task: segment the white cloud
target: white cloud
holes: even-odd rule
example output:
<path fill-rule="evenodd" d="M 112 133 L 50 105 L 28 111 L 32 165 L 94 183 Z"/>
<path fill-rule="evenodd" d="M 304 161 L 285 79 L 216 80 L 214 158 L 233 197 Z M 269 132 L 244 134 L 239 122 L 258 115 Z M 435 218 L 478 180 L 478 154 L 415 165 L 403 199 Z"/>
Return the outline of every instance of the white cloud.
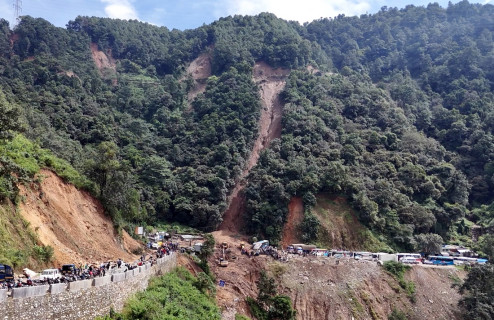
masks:
<path fill-rule="evenodd" d="M 134 7 L 129 0 L 101 0 L 102 2 L 107 4 L 104 9 L 106 14 L 109 18 L 128 19 L 139 19 L 137 12 Z"/>
<path fill-rule="evenodd" d="M 302 23 L 323 17 L 334 17 L 340 14 L 344 14 L 349 16 L 363 14 L 371 9 L 371 5 L 369 0 L 307 0 L 303 1 L 299 0 L 223 0 L 221 6 L 217 6 L 217 10 L 220 15 L 231 15 L 235 14 L 250 15 L 254 15 L 263 12 L 270 12 L 281 18 L 288 20 L 295 20 Z"/>

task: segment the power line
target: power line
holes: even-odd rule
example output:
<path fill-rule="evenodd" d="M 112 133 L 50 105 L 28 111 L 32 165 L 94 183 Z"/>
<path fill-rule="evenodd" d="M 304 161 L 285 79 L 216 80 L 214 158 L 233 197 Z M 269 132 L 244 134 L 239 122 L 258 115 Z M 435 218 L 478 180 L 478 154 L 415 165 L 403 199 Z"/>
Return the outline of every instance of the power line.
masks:
<path fill-rule="evenodd" d="M 20 20 L 20 16 L 22 12 L 22 0 L 13 0 L 14 16 L 14 25 L 18 24 L 19 20 Z"/>

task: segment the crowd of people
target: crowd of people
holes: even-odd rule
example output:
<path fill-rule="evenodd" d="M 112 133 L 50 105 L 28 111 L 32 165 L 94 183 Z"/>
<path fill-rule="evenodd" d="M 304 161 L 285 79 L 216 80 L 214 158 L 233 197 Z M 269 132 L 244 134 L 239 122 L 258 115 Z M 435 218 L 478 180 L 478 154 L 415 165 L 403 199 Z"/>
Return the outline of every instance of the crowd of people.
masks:
<path fill-rule="evenodd" d="M 106 276 L 108 274 L 130 271 L 147 263 L 154 265 L 157 259 L 170 254 L 178 249 L 178 244 L 170 242 L 164 243 L 157 249 L 155 254 L 143 254 L 137 261 L 126 263 L 120 258 L 116 260 L 98 263 L 81 263 L 77 266 L 73 264 L 64 265 L 58 268 L 59 276 L 51 278 L 42 278 L 37 273 L 25 268 L 23 274 L 12 281 L 5 281 L 0 284 L 0 289 L 11 289 L 17 287 L 21 287 L 48 284 L 61 283 L 66 283 L 74 281 L 89 279 Z"/>

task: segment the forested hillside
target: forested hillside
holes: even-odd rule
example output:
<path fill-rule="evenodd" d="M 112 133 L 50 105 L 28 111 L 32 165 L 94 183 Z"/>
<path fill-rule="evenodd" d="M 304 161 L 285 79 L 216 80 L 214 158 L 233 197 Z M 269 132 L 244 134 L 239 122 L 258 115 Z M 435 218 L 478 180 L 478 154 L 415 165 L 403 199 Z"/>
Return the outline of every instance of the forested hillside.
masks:
<path fill-rule="evenodd" d="M 364 223 L 394 248 L 413 248 L 418 234 L 438 233 L 445 239 L 469 232 L 457 222 L 464 217 L 487 226 L 493 218 L 494 182 L 494 5 L 473 5 L 465 1 L 443 8 L 434 3 L 426 7 L 384 8 L 377 14 L 319 20 L 303 25 L 278 19 L 273 14 L 227 17 L 194 30 L 178 31 L 139 22 L 77 16 L 65 29 L 55 27 L 46 21 L 27 16 L 11 31 L 6 21 L 0 20 L 0 117 L 3 143 L 7 143 L 9 134 L 16 131 L 69 162 L 82 176 L 79 184 L 100 198 L 117 226 L 175 220 L 210 232 L 220 224 L 229 196 L 243 169 L 256 137 L 261 108 L 259 91 L 251 76 L 255 61 L 292 70 L 281 97 L 283 103 L 282 136 L 263 152 L 247 179 L 247 232 L 279 240 L 291 196 L 302 196 L 307 213 L 302 226 L 307 239 L 315 237 L 318 222 L 310 212 L 319 192 L 346 195 Z M 205 91 L 191 101 L 186 100 L 195 80 L 184 72 L 192 60 L 205 53 L 210 57 L 212 74 L 207 80 Z M 1 197 L 15 199 L 18 168 L 2 153 Z"/>

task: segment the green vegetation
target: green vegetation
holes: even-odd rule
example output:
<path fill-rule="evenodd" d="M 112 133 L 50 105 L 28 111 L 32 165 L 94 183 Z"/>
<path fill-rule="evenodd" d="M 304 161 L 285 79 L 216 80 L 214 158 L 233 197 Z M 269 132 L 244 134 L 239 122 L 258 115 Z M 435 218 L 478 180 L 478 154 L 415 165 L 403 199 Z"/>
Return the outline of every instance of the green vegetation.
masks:
<path fill-rule="evenodd" d="M 45 20 L 24 16 L 13 32 L 4 19 L 0 21 L 0 139 L 6 139 L 21 131 L 36 147 L 17 137 L 11 148 L 27 149 L 25 158 L 21 151 L 1 150 L 0 196 L 15 200 L 15 178 L 9 173 L 32 176 L 38 167 L 51 167 L 66 179 L 98 196 L 116 226 L 155 225 L 163 221 L 177 222 L 206 231 L 214 230 L 221 221 L 229 193 L 239 178 L 256 137 L 261 105 L 257 87 L 252 80 L 252 66 L 257 61 L 292 69 L 281 98 L 284 105 L 282 136 L 261 154 L 258 164 L 247 178 L 247 232 L 277 242 L 287 215 L 287 204 L 292 196 L 301 196 L 307 210 L 302 228 L 304 240 L 313 241 L 320 236 L 314 210 L 320 192 L 347 196 L 358 217 L 382 247 L 408 251 L 430 242 L 429 233 L 462 243 L 468 241 L 468 223 L 460 223 L 466 217 L 485 227 L 492 225 L 494 196 L 494 97 L 493 32 L 494 6 L 460 2 L 442 9 L 437 3 L 424 7 L 408 6 L 402 9 L 384 7 L 377 14 L 317 20 L 304 25 L 279 19 L 271 14 L 227 17 L 193 30 L 178 31 L 139 22 L 77 16 L 65 29 L 55 27 Z M 206 52 L 211 59 L 213 75 L 207 79 L 205 92 L 188 102 L 188 94 L 194 81 L 183 73 L 190 61 Z M 110 55 L 107 66 L 95 66 L 90 48 Z M 53 156 L 30 157 L 37 147 L 50 151 Z"/>
<path fill-rule="evenodd" d="M 29 262 L 33 252 L 32 251 L 37 241 L 35 234 L 31 230 L 26 231 L 29 225 L 20 215 L 15 209 L 12 204 L 5 204 L 0 206 L 0 219 L 2 222 L 0 225 L 0 263 L 10 265 L 15 268 L 24 267 Z"/>
<path fill-rule="evenodd" d="M 392 252 L 393 250 L 385 243 L 386 239 L 382 236 L 377 235 L 367 227 L 358 221 L 357 214 L 345 197 L 337 196 L 337 197 L 324 194 L 318 194 L 316 205 L 310 211 L 318 220 L 320 224 L 317 236 L 317 245 L 324 248 L 344 247 L 348 249 L 363 250 L 374 252 Z"/>
<path fill-rule="evenodd" d="M 251 312 L 254 317 L 259 320 L 290 320 L 295 319 L 295 311 L 292 306 L 292 302 L 288 296 L 281 295 L 277 295 L 276 290 L 275 279 L 268 276 L 265 271 L 261 271 L 260 278 L 257 283 L 258 293 L 257 300 L 247 296 L 246 301 L 249 306 Z"/>
<path fill-rule="evenodd" d="M 210 319 L 212 320 L 221 318 L 220 312 L 215 304 L 213 295 L 208 286 L 204 286 L 203 275 L 196 278 L 189 273 L 185 268 L 180 267 L 161 277 L 151 279 L 148 288 L 143 292 L 138 293 L 126 303 L 121 314 L 113 313 L 102 319 L 119 319 L 123 320 L 132 319 L 147 320 L 156 319 L 178 319 L 189 320 Z"/>
<path fill-rule="evenodd" d="M 464 319 L 486 320 L 494 318 L 494 265 L 489 264 L 487 265 L 480 265 L 472 267 L 472 268 L 464 282 L 459 288 L 459 292 L 463 295 L 459 303 L 459 304 L 462 309 Z"/>
<path fill-rule="evenodd" d="M 387 261 L 383 263 L 383 268 L 395 278 L 398 282 L 401 288 L 405 290 L 411 302 L 416 302 L 415 291 L 415 285 L 413 281 L 405 281 L 404 276 L 405 272 L 411 269 L 411 267 L 400 262 L 391 261 Z"/>
<path fill-rule="evenodd" d="M 53 257 L 54 251 L 53 247 L 49 246 L 43 246 L 35 245 L 33 248 L 33 252 L 35 257 L 39 260 L 43 262 L 48 263 L 52 261 Z"/>
<path fill-rule="evenodd" d="M 400 310 L 393 308 L 392 313 L 388 316 L 388 320 L 408 320 L 407 314 Z"/>

